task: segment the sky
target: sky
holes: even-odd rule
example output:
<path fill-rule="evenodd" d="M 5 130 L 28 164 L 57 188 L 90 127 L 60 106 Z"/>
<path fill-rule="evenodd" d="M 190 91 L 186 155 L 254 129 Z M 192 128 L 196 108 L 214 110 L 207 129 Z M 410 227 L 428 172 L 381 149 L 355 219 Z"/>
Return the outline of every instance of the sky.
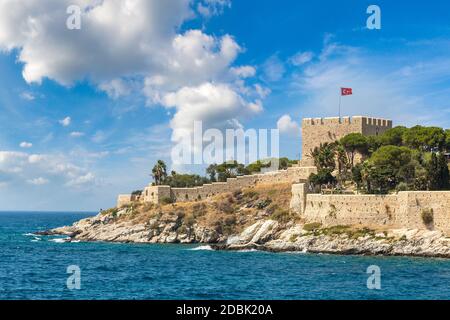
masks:
<path fill-rule="evenodd" d="M 89 211 L 114 206 L 116 195 L 139 189 L 151 182 L 151 168 L 158 159 L 166 161 L 170 169 L 199 174 L 203 168 L 177 166 L 171 162 L 171 148 L 182 140 L 184 132 L 191 133 L 193 121 L 202 121 L 204 129 L 213 128 L 280 129 L 280 155 L 295 159 L 301 152 L 300 120 L 304 117 L 338 116 L 339 87 L 352 87 L 354 95 L 342 98 L 342 114 L 372 116 L 392 119 L 395 125 L 413 126 L 417 124 L 450 127 L 450 5 L 447 1 L 369 1 L 359 0 L 285 1 L 203 0 L 0 0 L 0 210 L 46 210 Z M 81 29 L 67 29 L 67 9 L 71 4 L 81 7 Z M 381 11 L 381 29 L 367 29 L 367 7 L 377 4 Z"/>

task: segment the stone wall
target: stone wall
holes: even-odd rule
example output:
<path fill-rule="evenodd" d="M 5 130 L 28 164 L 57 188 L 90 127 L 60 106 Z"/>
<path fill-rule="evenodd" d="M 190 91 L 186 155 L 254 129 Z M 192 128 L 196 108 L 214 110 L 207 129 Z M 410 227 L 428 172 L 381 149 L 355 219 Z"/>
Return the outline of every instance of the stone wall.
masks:
<path fill-rule="evenodd" d="M 295 184 L 292 188 L 291 210 L 298 213 L 304 218 L 306 223 L 319 222 L 325 226 L 346 225 L 362 225 L 395 228 L 430 229 L 440 230 L 450 235 L 450 191 L 434 192 L 401 192 L 391 195 L 339 195 L 305 194 L 305 184 Z M 427 226 L 422 222 L 422 211 L 432 209 L 434 217 L 434 224 Z"/>
<path fill-rule="evenodd" d="M 316 118 L 306 118 L 302 120 L 302 156 L 301 165 L 306 166 L 312 165 L 313 161 L 310 155 L 311 151 L 322 143 L 336 141 L 348 134 L 353 133 L 360 133 L 367 136 L 381 134 L 392 127 L 392 121 L 390 120 L 358 116 L 351 117 Z"/>
<path fill-rule="evenodd" d="M 199 200 L 207 198 L 221 193 L 232 192 L 259 184 L 276 183 L 296 183 L 307 180 L 310 174 L 316 172 L 316 167 L 291 167 L 286 170 L 282 170 L 274 172 L 244 176 L 240 176 L 236 178 L 231 178 L 227 179 L 227 182 L 221 182 L 202 185 L 204 186 L 193 188 L 171 188 L 171 198 L 176 202 L 182 202 Z"/>
<path fill-rule="evenodd" d="M 118 208 L 126 206 L 138 201 L 140 201 L 141 197 L 140 195 L 124 194 L 122 194 L 118 196 L 117 201 L 117 206 Z"/>
<path fill-rule="evenodd" d="M 149 186 L 144 189 L 143 194 L 139 199 L 131 200 L 131 195 L 119 195 L 116 206 L 120 207 L 137 200 L 146 203 L 161 203 L 166 199 L 170 199 L 175 202 L 185 202 L 205 199 L 221 193 L 232 192 L 258 184 L 277 183 L 297 183 L 307 180 L 311 173 L 316 173 L 316 167 L 291 167 L 286 170 L 282 170 L 268 173 L 243 176 L 227 179 L 227 182 L 219 182 L 192 188 L 172 188 L 169 186 Z"/>
<path fill-rule="evenodd" d="M 399 200 L 399 215 L 396 216 L 396 223 L 399 225 L 407 225 L 411 227 L 419 228 L 423 226 L 421 215 L 424 209 L 433 209 L 434 220 L 433 227 L 438 230 L 445 230 L 446 233 L 450 234 L 450 191 L 437 191 L 433 192 L 419 191 L 417 192 L 401 192 L 398 194 Z"/>

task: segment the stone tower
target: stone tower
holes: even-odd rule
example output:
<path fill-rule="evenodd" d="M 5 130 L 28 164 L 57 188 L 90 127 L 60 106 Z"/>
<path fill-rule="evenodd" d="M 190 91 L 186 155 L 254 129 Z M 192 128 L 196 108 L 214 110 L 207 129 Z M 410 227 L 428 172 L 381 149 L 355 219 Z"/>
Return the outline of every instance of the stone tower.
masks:
<path fill-rule="evenodd" d="M 313 165 L 313 160 L 310 155 L 312 150 L 316 147 L 320 146 L 321 143 L 336 141 L 348 134 L 353 133 L 360 133 L 366 136 L 375 135 L 379 135 L 392 128 L 392 120 L 381 119 L 362 116 L 340 117 L 322 118 L 305 118 L 302 122 L 302 156 L 301 165 L 306 166 Z"/>

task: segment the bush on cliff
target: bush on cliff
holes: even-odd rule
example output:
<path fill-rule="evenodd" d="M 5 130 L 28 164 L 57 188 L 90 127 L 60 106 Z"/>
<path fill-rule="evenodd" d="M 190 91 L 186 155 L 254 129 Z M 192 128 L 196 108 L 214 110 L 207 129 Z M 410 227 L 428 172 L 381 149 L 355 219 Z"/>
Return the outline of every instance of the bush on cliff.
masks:
<path fill-rule="evenodd" d="M 427 226 L 431 225 L 434 221 L 434 214 L 433 209 L 423 209 L 421 213 L 421 217 L 424 224 Z"/>

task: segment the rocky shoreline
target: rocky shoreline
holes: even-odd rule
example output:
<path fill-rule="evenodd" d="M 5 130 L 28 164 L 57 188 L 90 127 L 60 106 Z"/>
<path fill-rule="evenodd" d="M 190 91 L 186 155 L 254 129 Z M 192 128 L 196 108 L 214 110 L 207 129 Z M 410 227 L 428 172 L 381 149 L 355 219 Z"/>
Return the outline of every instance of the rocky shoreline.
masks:
<path fill-rule="evenodd" d="M 230 235 L 226 235 L 213 228 L 194 223 L 187 228 L 183 222 L 183 218 L 178 215 L 164 215 L 155 217 L 144 223 L 137 223 L 129 220 L 121 221 L 118 217 L 130 214 L 126 208 L 114 214 L 106 214 L 102 213 L 92 218 L 80 220 L 72 225 L 37 233 L 41 235 L 63 235 L 68 237 L 67 241 L 96 241 L 130 243 L 156 243 L 207 244 L 216 250 L 260 250 L 274 252 L 301 252 L 352 255 L 414 256 L 419 257 L 427 257 L 450 258 L 450 238 L 438 231 L 431 231 L 411 229 L 395 229 L 379 232 L 365 228 L 357 228 L 348 226 L 322 227 L 318 225 L 304 225 L 295 221 L 281 222 L 265 218 L 259 219 L 238 233 Z"/>

